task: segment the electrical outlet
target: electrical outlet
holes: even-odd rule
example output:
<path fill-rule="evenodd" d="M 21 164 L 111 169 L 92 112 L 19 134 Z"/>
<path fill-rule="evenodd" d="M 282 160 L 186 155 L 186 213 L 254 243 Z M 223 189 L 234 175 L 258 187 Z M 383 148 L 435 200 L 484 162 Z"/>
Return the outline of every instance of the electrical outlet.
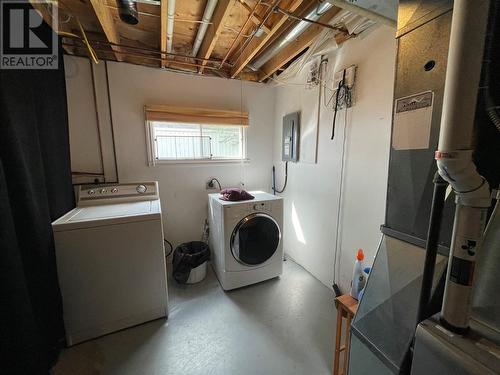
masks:
<path fill-rule="evenodd" d="M 217 186 L 214 180 L 210 180 L 206 182 L 206 190 L 217 190 Z"/>

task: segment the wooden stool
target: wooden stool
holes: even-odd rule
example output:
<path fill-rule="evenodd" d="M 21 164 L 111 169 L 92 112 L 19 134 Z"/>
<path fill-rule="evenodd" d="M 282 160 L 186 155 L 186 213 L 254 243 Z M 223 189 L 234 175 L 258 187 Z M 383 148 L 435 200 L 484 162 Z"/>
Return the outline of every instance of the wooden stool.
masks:
<path fill-rule="evenodd" d="M 337 310 L 336 333 L 334 358 L 333 375 L 347 375 L 349 356 L 350 334 L 350 328 L 351 322 L 357 310 L 358 305 L 358 301 L 349 295 L 343 295 L 336 298 L 335 299 Z M 342 328 L 342 321 L 344 317 L 347 320 L 345 330 L 344 345 L 341 346 Z M 340 373 L 340 353 L 344 351 L 343 371 Z"/>

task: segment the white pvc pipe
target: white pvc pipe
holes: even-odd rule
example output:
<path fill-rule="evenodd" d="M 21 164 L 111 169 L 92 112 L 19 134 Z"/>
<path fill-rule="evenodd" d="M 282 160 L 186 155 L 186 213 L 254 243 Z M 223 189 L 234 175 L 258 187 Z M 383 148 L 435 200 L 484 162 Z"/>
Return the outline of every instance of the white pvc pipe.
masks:
<path fill-rule="evenodd" d="M 164 0 L 162 1 L 167 1 L 167 52 L 170 53 L 172 52 L 173 36 L 174 25 L 175 13 L 175 0 Z"/>
<path fill-rule="evenodd" d="M 443 324 L 449 329 L 461 333 L 468 330 L 476 255 L 480 250 L 488 208 L 491 202 L 488 183 L 477 171 L 472 159 L 472 139 L 476 106 L 483 56 L 489 9 L 489 0 L 455 0 L 454 5 L 449 48 L 438 151 L 436 157 L 439 173 L 453 188 L 456 194 L 456 207 L 444 297 L 441 315 Z"/>
<path fill-rule="evenodd" d="M 439 150 L 465 150 L 471 147 L 477 95 L 479 84 L 485 42 L 489 5 L 489 0 L 456 0 L 454 4 L 449 51 L 448 57 L 439 144 Z"/>
<path fill-rule="evenodd" d="M 212 19 L 214 11 L 219 0 L 208 0 L 205 9 L 202 20 L 202 22 L 199 27 L 195 40 L 193 44 L 192 56 L 197 56 L 199 49 L 200 48 L 206 33 L 208 26 Z"/>

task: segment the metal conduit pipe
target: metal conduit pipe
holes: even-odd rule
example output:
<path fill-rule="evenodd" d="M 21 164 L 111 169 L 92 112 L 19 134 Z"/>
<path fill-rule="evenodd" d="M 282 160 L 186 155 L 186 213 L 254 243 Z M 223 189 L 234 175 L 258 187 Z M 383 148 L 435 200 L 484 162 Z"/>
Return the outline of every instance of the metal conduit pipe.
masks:
<path fill-rule="evenodd" d="M 175 11 L 175 0 L 165 0 L 163 1 L 167 1 L 167 51 L 168 53 L 172 52 L 173 34 L 174 27 Z"/>
<path fill-rule="evenodd" d="M 212 19 L 214 11 L 219 0 L 208 0 L 205 9 L 202 19 L 202 22 L 199 27 L 194 43 L 193 42 L 192 56 L 197 56 L 199 49 L 200 48 L 206 33 L 208 26 Z"/>
<path fill-rule="evenodd" d="M 248 65 L 249 68 L 255 71 L 259 70 L 262 66 L 284 48 L 291 43 L 308 28 L 311 26 L 311 22 L 301 21 L 281 38 L 277 41 L 250 65 Z M 320 4 L 308 13 L 304 18 L 314 21 L 318 20 L 321 16 L 333 6 L 332 4 L 325 2 Z"/>
<path fill-rule="evenodd" d="M 454 4 L 450 40 L 438 150 L 435 155 L 440 175 L 451 185 L 456 194 L 456 208 L 450 250 L 445 290 L 441 315 L 442 324 L 447 328 L 459 334 L 468 331 L 476 254 L 480 250 L 488 209 L 491 203 L 489 187 L 487 182 L 477 171 L 472 158 L 472 140 L 477 98 L 479 86 L 489 7 L 489 0 L 455 0 Z"/>

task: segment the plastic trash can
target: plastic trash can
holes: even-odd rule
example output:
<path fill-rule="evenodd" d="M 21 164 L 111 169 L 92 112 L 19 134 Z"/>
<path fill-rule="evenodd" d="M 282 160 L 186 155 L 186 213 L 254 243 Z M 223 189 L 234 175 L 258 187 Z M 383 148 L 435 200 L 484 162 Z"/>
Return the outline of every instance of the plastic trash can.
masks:
<path fill-rule="evenodd" d="M 202 281 L 206 276 L 207 261 L 210 259 L 210 250 L 207 243 L 199 241 L 193 241 L 179 245 L 174 251 L 173 260 L 173 276 L 176 281 L 181 284 L 193 284 Z"/>

